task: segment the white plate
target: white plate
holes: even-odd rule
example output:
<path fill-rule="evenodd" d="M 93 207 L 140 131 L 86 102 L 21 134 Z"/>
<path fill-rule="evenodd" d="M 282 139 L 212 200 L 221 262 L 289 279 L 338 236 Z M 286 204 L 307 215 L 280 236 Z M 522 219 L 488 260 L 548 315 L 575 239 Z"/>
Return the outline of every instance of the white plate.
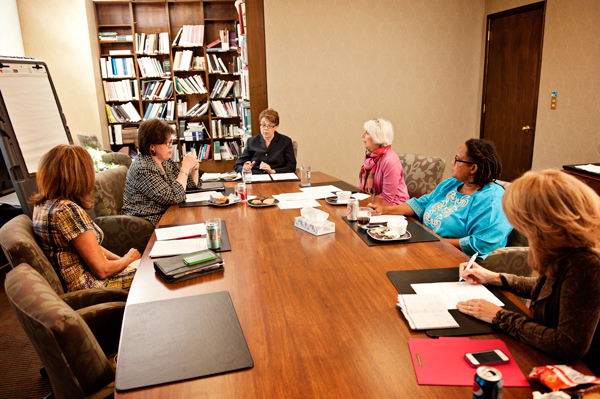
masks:
<path fill-rule="evenodd" d="M 398 238 L 393 239 L 385 238 L 380 238 L 377 236 L 371 233 L 372 232 L 370 231 L 374 229 L 368 229 L 370 230 L 367 230 L 368 235 L 375 240 L 380 241 L 389 242 L 398 241 L 402 241 L 407 240 L 411 238 L 411 236 L 410 232 L 406 231 L 406 233 Z"/>
<path fill-rule="evenodd" d="M 337 197 L 337 196 L 326 197 L 325 199 L 328 204 L 335 205 L 347 205 L 349 200 L 345 201 L 338 202 Z"/>

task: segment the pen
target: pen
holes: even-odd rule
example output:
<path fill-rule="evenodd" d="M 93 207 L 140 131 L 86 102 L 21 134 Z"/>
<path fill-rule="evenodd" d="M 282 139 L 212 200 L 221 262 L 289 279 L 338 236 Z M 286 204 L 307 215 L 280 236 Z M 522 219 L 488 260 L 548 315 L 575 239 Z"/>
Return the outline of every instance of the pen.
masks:
<path fill-rule="evenodd" d="M 375 201 L 375 195 L 373 191 L 372 201 L 373 205 Z"/>
<path fill-rule="evenodd" d="M 463 272 L 463 273 L 470 269 L 478 255 L 477 251 L 470 259 L 466 267 Z M 459 277 L 459 282 L 464 280 L 464 277 L 462 276 Z"/>

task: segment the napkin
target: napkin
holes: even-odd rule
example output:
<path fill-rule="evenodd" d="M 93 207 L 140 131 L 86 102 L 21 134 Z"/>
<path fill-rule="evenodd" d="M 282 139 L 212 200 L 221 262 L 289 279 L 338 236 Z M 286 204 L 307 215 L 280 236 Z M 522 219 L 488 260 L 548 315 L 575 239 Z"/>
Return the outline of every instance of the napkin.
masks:
<path fill-rule="evenodd" d="M 309 207 L 306 207 L 301 209 L 301 216 L 309 222 L 315 224 L 320 224 L 327 220 L 329 214 L 325 212 Z"/>

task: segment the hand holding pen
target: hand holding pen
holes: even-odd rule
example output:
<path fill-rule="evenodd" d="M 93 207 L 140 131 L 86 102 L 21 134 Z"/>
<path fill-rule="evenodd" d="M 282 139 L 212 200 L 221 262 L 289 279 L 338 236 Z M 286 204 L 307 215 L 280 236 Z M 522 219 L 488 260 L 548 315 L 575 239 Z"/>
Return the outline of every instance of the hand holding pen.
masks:
<path fill-rule="evenodd" d="M 469 263 L 465 262 L 460 264 L 459 274 L 461 279 L 460 281 L 465 280 L 471 284 L 490 284 L 498 286 L 502 285 L 500 274 L 491 271 L 481 266 L 474 262 L 475 256 L 470 259 Z"/>
<path fill-rule="evenodd" d="M 462 263 L 461 266 L 460 273 L 459 282 L 465 280 L 464 275 L 465 272 L 472 268 L 474 262 L 478 255 L 477 251 L 476 253 L 473 254 L 473 255 L 468 262 L 466 266 L 467 267 L 462 268 Z"/>

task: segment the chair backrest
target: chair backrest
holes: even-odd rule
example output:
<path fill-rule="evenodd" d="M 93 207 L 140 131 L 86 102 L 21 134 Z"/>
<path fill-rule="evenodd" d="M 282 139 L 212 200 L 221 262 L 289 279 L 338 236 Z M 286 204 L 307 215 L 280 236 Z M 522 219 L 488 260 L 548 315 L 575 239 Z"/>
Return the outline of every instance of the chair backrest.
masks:
<path fill-rule="evenodd" d="M 105 170 L 96 174 L 96 180 L 94 192 L 94 206 L 97 216 L 110 216 L 119 214 L 123 206 L 123 196 L 128 168 L 124 166 L 117 167 Z"/>
<path fill-rule="evenodd" d="M 104 149 L 97 136 L 91 133 L 83 132 L 79 132 L 78 131 L 77 136 L 79 142 L 82 147 L 88 147 L 100 150 L 104 150 Z"/>
<path fill-rule="evenodd" d="M 293 141 L 292 143 L 293 145 L 293 149 L 295 158 L 297 159 L 298 153 L 298 145 L 297 141 Z"/>
<path fill-rule="evenodd" d="M 513 228 L 512 232 L 508 235 L 506 247 L 528 247 L 528 240 L 525 236 L 515 229 Z"/>
<path fill-rule="evenodd" d="M 446 166 L 446 162 L 443 158 L 417 154 L 403 153 L 397 153 L 404 171 L 405 180 L 410 197 L 420 197 L 433 191 L 438 184 L 442 181 L 444 171 Z"/>
<path fill-rule="evenodd" d="M 9 303 L 47 371 L 56 398 L 83 398 L 99 390 L 114 380 L 114 372 L 107 358 L 90 329 L 80 315 L 62 300 L 39 273 L 27 264 L 21 264 L 6 274 L 5 289 Z"/>
<path fill-rule="evenodd" d="M 64 293 L 62 284 L 57 274 L 52 265 L 42 250 L 33 232 L 33 225 L 31 219 L 26 215 L 19 215 L 3 225 L 0 229 L 0 244 L 9 262 L 13 268 L 22 263 L 26 263 L 30 265 L 41 275 L 45 278 L 48 283 L 59 296 Z"/>

